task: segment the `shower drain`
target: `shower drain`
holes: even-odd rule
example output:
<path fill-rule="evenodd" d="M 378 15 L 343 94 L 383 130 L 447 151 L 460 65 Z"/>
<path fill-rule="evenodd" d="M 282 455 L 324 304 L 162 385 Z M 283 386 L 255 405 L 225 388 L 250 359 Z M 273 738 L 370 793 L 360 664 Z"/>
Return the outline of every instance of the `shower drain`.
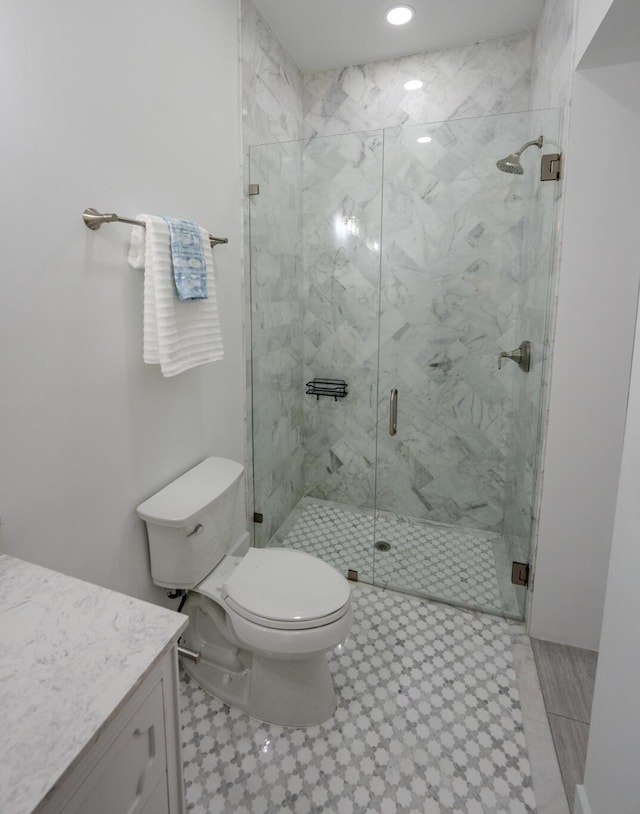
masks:
<path fill-rule="evenodd" d="M 375 549 L 382 552 L 386 552 L 390 550 L 391 546 L 388 542 L 384 541 L 379 541 L 375 543 Z"/>

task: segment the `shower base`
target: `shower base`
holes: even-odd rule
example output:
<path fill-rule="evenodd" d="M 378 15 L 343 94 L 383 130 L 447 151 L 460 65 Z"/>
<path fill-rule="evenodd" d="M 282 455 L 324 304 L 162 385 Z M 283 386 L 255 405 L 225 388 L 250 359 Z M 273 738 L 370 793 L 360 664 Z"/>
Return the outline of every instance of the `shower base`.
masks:
<path fill-rule="evenodd" d="M 511 565 L 504 536 L 491 532 L 439 524 L 379 511 L 375 523 L 375 543 L 386 543 L 389 550 L 375 550 L 374 545 L 374 515 L 372 511 L 362 510 L 328 501 L 305 497 L 297 505 L 270 541 L 268 546 L 284 546 L 314 554 L 344 573 L 355 571 L 360 581 L 464 607 L 521 619 L 522 613 L 514 587 L 510 582 Z"/>

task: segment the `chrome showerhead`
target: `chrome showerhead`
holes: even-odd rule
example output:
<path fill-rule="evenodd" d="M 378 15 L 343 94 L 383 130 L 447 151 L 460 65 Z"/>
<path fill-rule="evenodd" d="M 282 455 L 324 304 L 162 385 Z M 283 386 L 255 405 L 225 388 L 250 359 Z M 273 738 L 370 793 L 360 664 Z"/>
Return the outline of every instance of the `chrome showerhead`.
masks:
<path fill-rule="evenodd" d="M 496 166 L 500 171 L 508 173 L 522 175 L 524 170 L 520 162 L 520 157 L 525 150 L 530 146 L 537 146 L 538 148 L 542 148 L 543 142 L 543 136 L 540 136 L 538 139 L 530 141 L 523 145 L 519 151 L 511 154 L 504 158 L 497 161 Z"/>

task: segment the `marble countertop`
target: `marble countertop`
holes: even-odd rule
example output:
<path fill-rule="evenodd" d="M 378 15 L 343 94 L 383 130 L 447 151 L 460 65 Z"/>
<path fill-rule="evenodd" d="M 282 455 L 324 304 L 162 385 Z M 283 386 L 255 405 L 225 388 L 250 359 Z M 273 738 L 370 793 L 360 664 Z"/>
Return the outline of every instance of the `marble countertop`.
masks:
<path fill-rule="evenodd" d="M 0 811 L 15 814 L 31 813 L 67 769 L 72 765 L 148 670 L 187 625 L 186 616 L 5 555 L 0 557 Z"/>

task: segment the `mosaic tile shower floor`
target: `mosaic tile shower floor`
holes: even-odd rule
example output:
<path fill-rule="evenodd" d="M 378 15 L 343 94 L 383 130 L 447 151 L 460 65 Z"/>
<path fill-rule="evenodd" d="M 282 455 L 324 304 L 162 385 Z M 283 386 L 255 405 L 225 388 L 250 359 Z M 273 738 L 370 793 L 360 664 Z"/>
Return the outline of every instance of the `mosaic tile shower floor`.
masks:
<path fill-rule="evenodd" d="M 486 531 L 436 524 L 386 513 L 379 513 L 375 531 L 376 541 L 386 541 L 391 547 L 388 552 L 373 551 L 374 522 L 372 514 L 322 500 L 303 498 L 268 544 L 304 550 L 331 564 L 346 575 L 348 569 L 356 569 L 361 581 L 405 591 L 471 608 L 500 613 L 521 619 L 521 613 L 510 578 L 510 565 L 503 536 Z"/>
<path fill-rule="evenodd" d="M 329 656 L 338 698 L 338 710 L 327 723 L 305 729 L 289 729 L 259 722 L 208 696 L 187 677 L 182 677 L 182 732 L 187 811 L 197 814 L 275 814 L 280 811 L 306 814 L 534 814 L 536 809 L 512 654 L 508 622 L 500 618 L 474 613 L 365 585 L 353 585 L 355 620 L 351 636 Z"/>

